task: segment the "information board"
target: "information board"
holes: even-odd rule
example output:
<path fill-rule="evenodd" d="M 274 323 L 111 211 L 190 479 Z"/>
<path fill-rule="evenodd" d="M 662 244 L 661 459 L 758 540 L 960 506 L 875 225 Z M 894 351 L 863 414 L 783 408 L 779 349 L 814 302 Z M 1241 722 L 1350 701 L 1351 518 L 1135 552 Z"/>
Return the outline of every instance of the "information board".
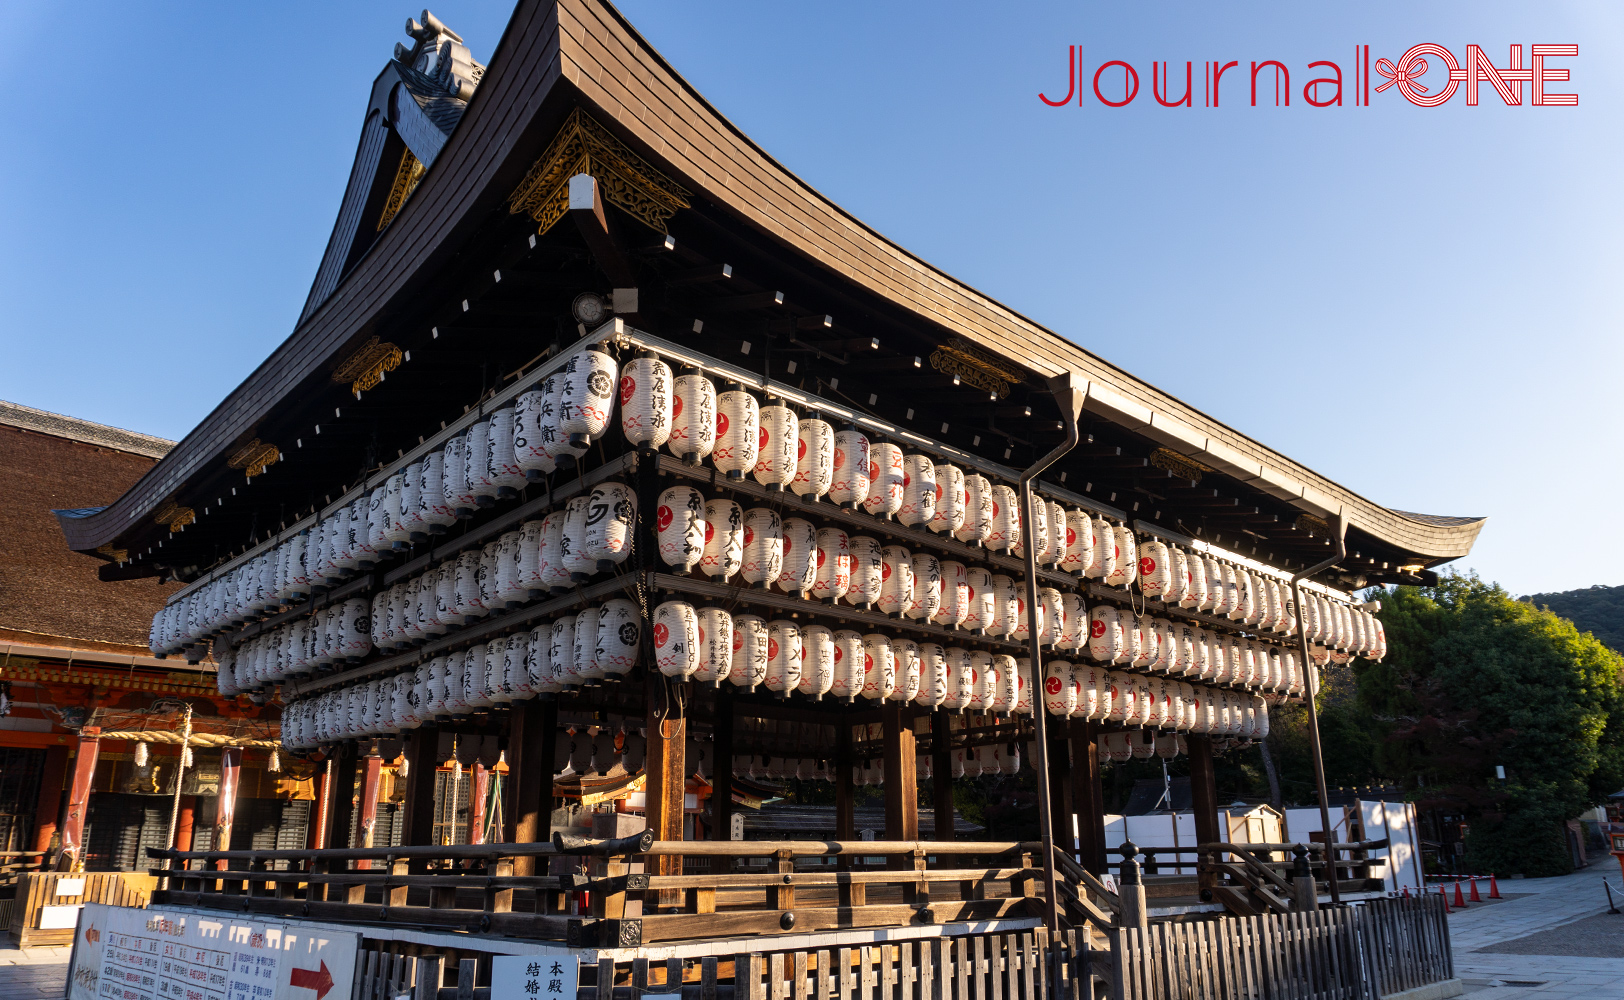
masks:
<path fill-rule="evenodd" d="M 360 935 L 293 921 L 265 922 L 221 915 L 168 911 L 159 907 L 141 909 L 86 903 L 77 926 L 68 1000 L 349 1000 Z"/>
<path fill-rule="evenodd" d="M 543 954 L 516 956 L 494 956 L 491 969 L 491 996 L 503 1000 L 576 1000 L 579 975 L 579 961 L 573 954 Z"/>

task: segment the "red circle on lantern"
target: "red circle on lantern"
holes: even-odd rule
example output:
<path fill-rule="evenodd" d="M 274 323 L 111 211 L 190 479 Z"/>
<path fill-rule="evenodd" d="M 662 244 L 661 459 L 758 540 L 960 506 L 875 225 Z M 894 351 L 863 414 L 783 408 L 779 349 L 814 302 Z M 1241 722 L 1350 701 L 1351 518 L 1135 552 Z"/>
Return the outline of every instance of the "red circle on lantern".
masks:
<path fill-rule="evenodd" d="M 1060 693 L 1063 687 L 1062 683 L 1058 677 L 1048 677 L 1045 683 L 1045 689 L 1048 694 L 1053 695 Z"/>
<path fill-rule="evenodd" d="M 679 394 L 674 397 L 673 402 L 673 418 L 680 416 L 683 411 L 683 397 Z"/>
<path fill-rule="evenodd" d="M 673 520 L 674 516 L 672 509 L 668 506 L 662 505 L 658 508 L 657 515 L 657 522 L 658 530 L 662 531 L 669 527 Z"/>
<path fill-rule="evenodd" d="M 705 521 L 705 542 L 708 544 L 712 539 L 714 535 L 714 526 L 709 521 Z"/>
<path fill-rule="evenodd" d="M 635 380 L 630 375 L 623 375 L 620 381 L 620 401 L 623 406 L 629 403 L 633 395 L 635 388 Z"/>
<path fill-rule="evenodd" d="M 726 434 L 729 422 L 727 416 L 723 413 L 719 411 L 717 414 L 717 435 L 720 437 Z"/>
<path fill-rule="evenodd" d="M 1151 556 L 1146 556 L 1141 558 L 1139 566 L 1141 576 L 1148 576 L 1155 572 L 1156 566 L 1155 560 Z"/>
<path fill-rule="evenodd" d="M 754 534 L 753 528 L 746 526 L 744 532 L 743 544 L 748 545 L 752 543 Z"/>
<path fill-rule="evenodd" d="M 804 439 L 799 439 L 797 446 L 797 461 L 803 460 L 807 449 L 806 443 Z"/>
<path fill-rule="evenodd" d="M 777 640 L 769 639 L 768 653 L 769 659 L 776 657 L 778 654 L 778 645 Z"/>
<path fill-rule="evenodd" d="M 758 449 L 766 449 L 769 439 L 769 432 L 764 426 L 760 428 L 758 435 Z"/>
<path fill-rule="evenodd" d="M 663 623 L 657 623 L 654 627 L 654 636 L 657 648 L 662 648 L 667 644 L 669 637 L 669 627 Z"/>
<path fill-rule="evenodd" d="M 1104 621 L 1100 620 L 1096 620 L 1091 623 L 1090 630 L 1091 637 L 1096 638 L 1103 637 L 1106 630 L 1106 625 Z"/>

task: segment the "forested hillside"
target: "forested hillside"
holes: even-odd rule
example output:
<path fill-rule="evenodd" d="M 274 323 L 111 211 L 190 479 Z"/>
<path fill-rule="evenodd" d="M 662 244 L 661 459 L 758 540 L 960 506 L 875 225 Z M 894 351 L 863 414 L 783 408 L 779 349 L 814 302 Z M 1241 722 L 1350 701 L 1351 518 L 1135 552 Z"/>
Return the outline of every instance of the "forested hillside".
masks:
<path fill-rule="evenodd" d="M 1521 599 L 1539 607 L 1548 606 L 1553 613 L 1573 621 L 1580 631 L 1591 631 L 1596 638 L 1616 651 L 1624 652 L 1624 586 L 1609 587 L 1597 585 L 1587 588 L 1561 592 L 1529 595 Z"/>

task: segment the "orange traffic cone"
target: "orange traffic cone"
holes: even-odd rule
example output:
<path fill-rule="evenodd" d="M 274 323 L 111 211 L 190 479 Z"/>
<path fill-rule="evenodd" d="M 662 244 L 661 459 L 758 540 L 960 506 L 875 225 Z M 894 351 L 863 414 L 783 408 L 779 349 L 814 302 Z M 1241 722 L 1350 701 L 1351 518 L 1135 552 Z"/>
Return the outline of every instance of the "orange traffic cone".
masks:
<path fill-rule="evenodd" d="M 1445 906 L 1446 913 L 1452 912 L 1450 907 L 1445 887 L 1440 882 L 1439 891 L 1440 897 L 1442 898 Z"/>
<path fill-rule="evenodd" d="M 1469 902 L 1476 903 L 1482 902 L 1476 883 L 1476 876 L 1470 878 L 1470 887 Z"/>
<path fill-rule="evenodd" d="M 1453 905 L 1457 908 L 1465 908 L 1466 903 L 1463 897 L 1460 885 L 1458 879 L 1454 884 L 1454 901 Z"/>
<path fill-rule="evenodd" d="M 1490 889 L 1488 898 L 1493 899 L 1499 899 L 1503 898 L 1498 890 L 1495 875 L 1491 872 L 1490 879 Z"/>

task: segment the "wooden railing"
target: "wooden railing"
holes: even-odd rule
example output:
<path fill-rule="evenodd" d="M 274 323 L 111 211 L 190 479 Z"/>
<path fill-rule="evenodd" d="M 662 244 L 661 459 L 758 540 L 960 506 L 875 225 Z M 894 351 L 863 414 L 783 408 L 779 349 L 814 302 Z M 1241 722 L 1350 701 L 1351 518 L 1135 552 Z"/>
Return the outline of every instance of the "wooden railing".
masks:
<path fill-rule="evenodd" d="M 907 926 L 1038 915 L 1032 901 L 1041 890 L 1037 843 L 1012 842 L 830 841 L 657 842 L 646 834 L 616 841 L 592 841 L 555 837 L 555 843 L 327 850 L 174 852 L 148 848 L 148 855 L 172 864 L 152 871 L 170 881 L 158 902 L 340 921 L 397 923 L 559 940 L 582 946 L 631 946 L 653 942 L 858 928 Z M 721 858 L 725 871 L 708 874 L 659 874 L 658 858 Z M 546 859 L 548 874 L 515 875 L 516 862 L 524 858 Z M 885 868 L 864 863 L 871 858 L 885 859 Z"/>
<path fill-rule="evenodd" d="M 1320 891 L 1328 891 L 1332 870 L 1340 876 L 1346 868 L 1364 870 L 1385 864 L 1385 859 L 1363 857 L 1343 859 L 1340 854 L 1387 847 L 1387 839 L 1331 844 L 1333 861 L 1326 861 L 1326 845 L 1321 843 L 1295 844 L 1217 842 L 1197 845 L 1200 898 L 1220 901 L 1240 916 L 1266 912 L 1281 913 L 1315 909 Z M 1337 888 L 1342 894 L 1380 889 L 1384 886 L 1380 879 L 1340 877 Z M 1291 854 L 1291 860 L 1277 861 L 1271 856 L 1280 853 Z"/>

